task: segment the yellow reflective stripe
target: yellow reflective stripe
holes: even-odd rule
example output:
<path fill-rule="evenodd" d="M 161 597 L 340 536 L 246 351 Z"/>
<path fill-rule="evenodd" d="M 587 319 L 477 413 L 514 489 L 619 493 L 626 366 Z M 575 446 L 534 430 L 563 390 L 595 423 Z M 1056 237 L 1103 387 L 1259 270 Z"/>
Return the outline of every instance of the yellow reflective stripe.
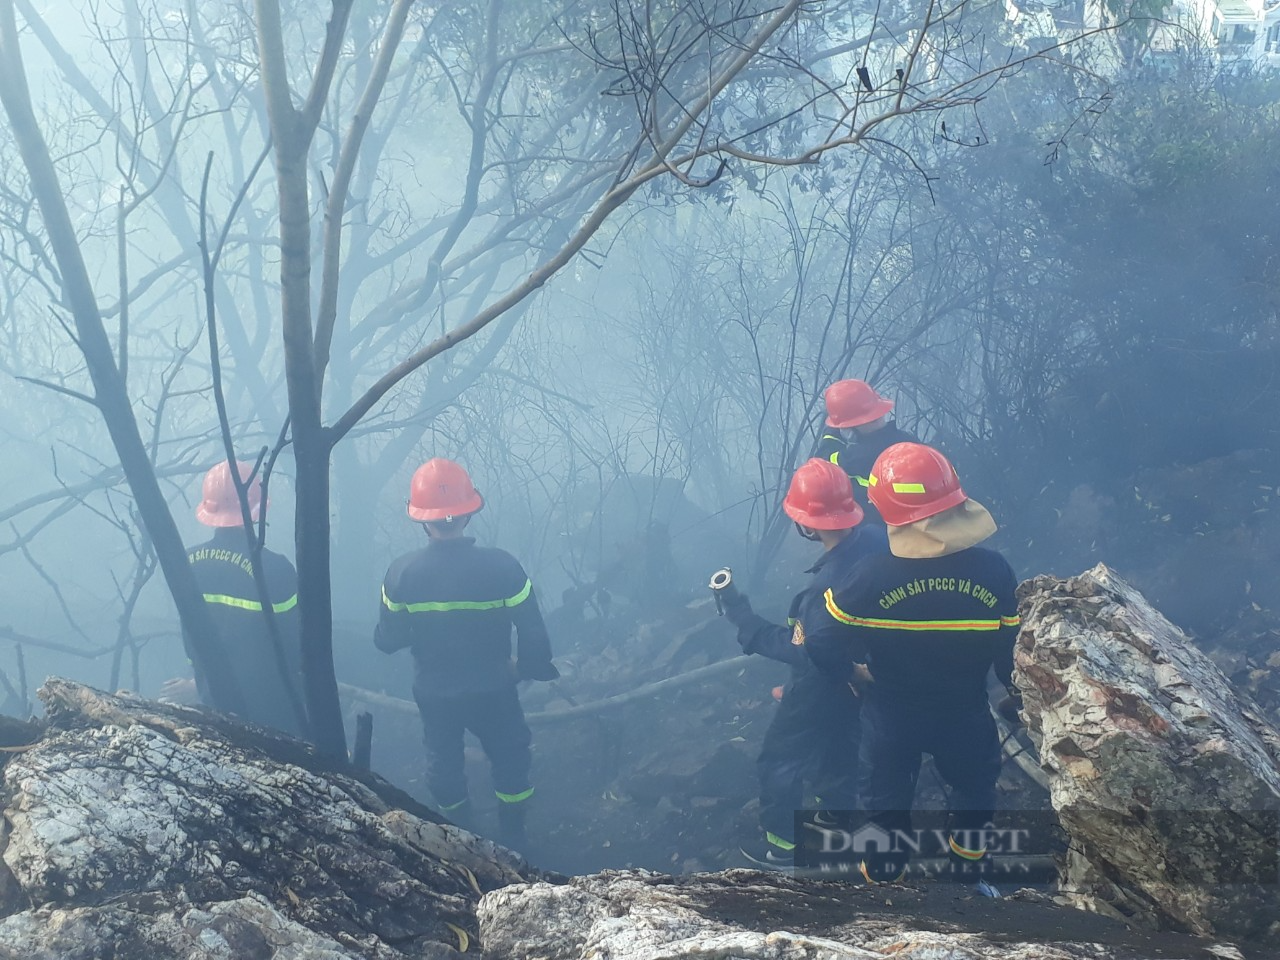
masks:
<path fill-rule="evenodd" d="M 863 487 L 868 487 L 872 485 L 872 480 L 870 479 L 859 476 L 853 477 L 859 485 Z"/>
<path fill-rule="evenodd" d="M 524 586 L 517 594 L 503 601 L 504 605 L 509 607 L 513 607 L 522 603 L 530 596 L 532 587 L 530 580 L 526 579 Z"/>
<path fill-rule="evenodd" d="M 957 855 L 965 859 L 973 861 L 982 859 L 986 854 L 986 849 L 977 850 L 973 850 L 963 847 L 956 841 L 954 837 L 949 837 L 949 845 L 951 850 Z"/>
<path fill-rule="evenodd" d="M 843 445 L 841 438 L 834 435 L 828 434 L 822 436 L 822 441 L 832 441 L 840 445 Z M 827 457 L 828 461 L 834 464 L 839 464 L 839 459 L 840 449 L 838 448 Z"/>
<path fill-rule="evenodd" d="M 894 493 L 913 493 L 922 494 L 926 492 L 925 486 L 921 483 L 898 483 L 896 482 L 891 485 Z"/>
<path fill-rule="evenodd" d="M 454 803 L 439 805 L 439 811 L 447 813 L 456 811 L 467 804 L 469 798 L 465 797 L 462 799 Z"/>
<path fill-rule="evenodd" d="M 1014 615 L 1007 617 L 1000 617 L 1002 626 L 1020 626 L 1020 615 Z"/>
<path fill-rule="evenodd" d="M 768 843 L 785 851 L 792 851 L 796 848 L 794 843 L 786 840 L 771 832 L 766 832 L 766 839 Z"/>
<path fill-rule="evenodd" d="M 895 878 L 885 881 L 876 881 L 870 876 L 866 861 L 860 861 L 859 868 L 861 874 L 868 884 L 883 883 L 897 883 L 903 880 L 906 874 L 905 866 L 900 873 Z"/>
<path fill-rule="evenodd" d="M 954 620 L 897 620 L 882 618 L 870 618 L 854 616 L 842 610 L 835 602 L 832 589 L 828 589 L 824 594 L 826 609 L 837 621 L 854 626 L 873 628 L 915 631 L 980 631 L 997 630 L 1004 626 L 1017 625 L 1008 621 L 1018 618 L 972 619 Z"/>
<path fill-rule="evenodd" d="M 867 486 L 876 486 L 878 483 L 878 479 L 875 474 L 870 474 L 867 479 Z"/>
<path fill-rule="evenodd" d="M 836 604 L 833 593 L 833 590 L 829 588 L 824 594 L 825 604 L 827 610 L 832 617 L 843 623 L 852 623 L 853 619 Z"/>
<path fill-rule="evenodd" d="M 208 603 L 214 603 L 235 608 L 261 612 L 263 607 L 260 601 L 219 594 L 204 594 L 203 598 Z M 298 603 L 297 593 L 286 600 L 281 602 L 272 604 L 272 610 L 277 613 L 282 613 L 294 608 Z"/>
<path fill-rule="evenodd" d="M 518 803 L 528 799 L 534 794 L 534 788 L 531 787 L 522 792 L 514 794 L 509 794 L 495 790 L 495 794 L 498 799 L 505 803 Z"/>
<path fill-rule="evenodd" d="M 799 621 L 796 619 L 798 618 L 790 617 L 787 620 L 787 626 L 794 627 Z"/>
<path fill-rule="evenodd" d="M 505 607 L 514 607 L 525 601 L 531 594 L 531 582 L 527 578 L 520 592 L 508 598 L 484 601 L 428 601 L 413 603 L 400 603 L 393 601 L 388 597 L 384 585 L 382 589 L 382 602 L 389 611 L 414 613 L 427 612 L 442 612 L 464 610 L 470 611 L 495 609 Z"/>

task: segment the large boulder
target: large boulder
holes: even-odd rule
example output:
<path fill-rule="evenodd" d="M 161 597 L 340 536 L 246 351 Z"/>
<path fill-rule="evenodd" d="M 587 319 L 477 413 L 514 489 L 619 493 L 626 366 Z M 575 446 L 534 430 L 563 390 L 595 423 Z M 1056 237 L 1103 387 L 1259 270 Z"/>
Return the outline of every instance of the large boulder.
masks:
<path fill-rule="evenodd" d="M 964 887 L 941 883 L 873 888 L 738 870 L 679 878 L 641 871 L 607 872 L 571 880 L 567 885 L 517 884 L 486 894 L 478 909 L 481 939 L 489 959 L 534 958 L 541 960 L 1150 960 L 1210 956 L 1209 948 L 1218 948 L 1220 957 L 1241 956 L 1231 947 L 1166 935 L 1136 936 L 1122 925 L 1093 914 L 1062 908 L 1027 890 L 998 901 L 977 897 Z"/>
<path fill-rule="evenodd" d="M 326 764 L 300 743 L 197 710 L 163 706 L 129 696 L 111 696 L 55 678 L 42 687 L 48 725 L 31 745 L 11 748 L 0 783 L 6 825 L 0 881 L 0 958 L 144 956 L 151 960 L 203 958 L 368 958 L 374 960 L 455 956 L 476 935 L 474 908 L 483 890 L 538 876 L 522 859 L 448 823 L 372 776 Z M 103 944 L 117 944 L 117 952 L 99 952 Z"/>
<path fill-rule="evenodd" d="M 1219 669 L 1127 583 L 1102 564 L 1074 579 L 1039 576 L 1021 587 L 1022 628 L 1016 650 L 1016 680 L 1024 695 L 1028 724 L 1048 776 L 1052 802 L 1071 843 L 1062 872 L 1062 895 L 1075 904 L 1147 925 L 1256 938 L 1280 933 L 1280 886 L 1276 882 L 1278 842 L 1275 814 L 1280 808 L 1280 736 L 1251 701 L 1235 693 Z"/>

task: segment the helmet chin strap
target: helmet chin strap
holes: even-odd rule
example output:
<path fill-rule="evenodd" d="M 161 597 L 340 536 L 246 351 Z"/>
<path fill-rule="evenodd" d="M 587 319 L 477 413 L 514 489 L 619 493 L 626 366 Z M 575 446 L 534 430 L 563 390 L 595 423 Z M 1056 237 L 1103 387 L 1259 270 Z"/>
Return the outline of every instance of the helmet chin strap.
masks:
<path fill-rule="evenodd" d="M 797 522 L 793 522 L 798 533 L 803 538 L 810 541 L 820 541 L 820 536 L 817 530 L 806 527 Z"/>

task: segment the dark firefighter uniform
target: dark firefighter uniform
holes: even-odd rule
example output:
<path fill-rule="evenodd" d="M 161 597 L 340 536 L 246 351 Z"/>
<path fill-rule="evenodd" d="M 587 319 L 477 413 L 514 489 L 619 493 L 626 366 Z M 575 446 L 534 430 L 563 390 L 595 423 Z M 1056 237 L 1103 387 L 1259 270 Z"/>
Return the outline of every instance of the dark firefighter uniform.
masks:
<path fill-rule="evenodd" d="M 188 551 L 188 560 L 215 624 L 244 703 L 244 719 L 300 737 L 304 736 L 281 672 L 253 574 L 243 527 L 225 527 L 216 529 L 211 540 Z M 269 596 L 294 695 L 302 698 L 300 637 L 296 571 L 288 558 L 263 548 L 261 558 Z M 206 678 L 198 663 L 194 663 L 196 684 L 203 702 L 224 712 L 226 708 L 211 699 Z"/>
<path fill-rule="evenodd" d="M 380 619 L 375 636 L 376 647 L 387 653 L 409 648 L 415 661 L 414 693 L 424 727 L 428 785 L 442 810 L 462 813 L 469 797 L 464 767 L 464 730 L 475 733 L 490 761 L 499 808 L 499 826 L 508 837 L 523 833 L 524 803 L 534 792 L 530 781 L 531 737 L 517 693 L 517 679 L 550 679 L 557 675 L 552 663 L 549 638 L 528 576 L 518 561 L 502 549 L 476 546 L 473 538 L 431 539 L 427 547 L 399 558 L 388 570 L 383 585 Z M 517 663 L 511 661 L 513 625 L 518 636 Z"/>
<path fill-rule="evenodd" d="M 807 780 L 826 809 L 853 810 L 857 802 L 857 767 L 859 732 L 859 703 L 846 682 L 818 672 L 805 652 L 806 635 L 826 620 L 825 591 L 846 579 L 852 568 L 866 556 L 888 553 L 888 543 L 883 528 L 856 527 L 807 571 L 813 576 L 806 588 L 792 598 L 788 627 L 769 622 L 751 610 L 744 597 L 726 611 L 738 628 L 738 639 L 745 653 L 765 656 L 791 665 L 791 677 L 774 718 L 765 733 L 757 764 L 760 785 L 761 825 L 771 846 L 790 853 L 795 844 L 794 813 L 805 806 L 804 787 Z"/>
<path fill-rule="evenodd" d="M 860 433 L 850 429 L 851 439 L 846 439 L 830 427 L 824 433 L 814 454 L 816 458 L 827 460 L 840 466 L 853 481 L 855 498 L 865 510 L 869 505 L 867 489 L 873 464 L 884 450 L 898 442 L 916 442 L 916 438 L 898 427 L 894 421 L 889 421 L 879 429 L 868 433 Z M 872 508 L 867 510 L 867 519 L 878 523 L 882 522 L 877 511 Z"/>
<path fill-rule="evenodd" d="M 959 866 L 983 858 L 981 845 L 964 846 L 994 815 L 1001 756 L 997 732 L 988 704 L 986 677 L 992 667 L 1005 687 L 1012 690 L 1012 650 L 1019 624 L 1013 572 L 1000 553 L 974 546 L 944 557 L 906 559 L 889 554 L 867 558 L 855 567 L 841 586 L 827 593 L 825 625 L 809 634 L 805 649 L 821 671 L 836 681 L 852 681 L 854 663 L 866 663 L 875 681 L 863 690 L 860 793 L 863 805 L 886 830 L 911 830 L 911 805 L 923 753 L 930 753 L 940 774 L 950 788 L 950 855 Z M 886 858 L 870 864 L 873 880 L 892 879 L 907 865 L 905 859 Z"/>

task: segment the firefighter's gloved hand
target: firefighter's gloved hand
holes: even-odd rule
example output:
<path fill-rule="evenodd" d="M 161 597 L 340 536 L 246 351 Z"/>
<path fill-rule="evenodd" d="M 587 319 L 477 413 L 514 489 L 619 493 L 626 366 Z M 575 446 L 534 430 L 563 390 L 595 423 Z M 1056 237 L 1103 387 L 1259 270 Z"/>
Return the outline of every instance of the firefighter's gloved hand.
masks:
<path fill-rule="evenodd" d="M 1005 697 L 998 703 L 996 708 L 997 712 L 1006 722 L 1015 727 L 1022 726 L 1023 722 L 1021 715 L 1021 711 L 1023 707 L 1023 701 L 1021 695 L 1010 695 Z"/>
<path fill-rule="evenodd" d="M 719 598 L 726 618 L 735 626 L 742 627 L 753 613 L 749 600 L 746 596 L 735 590 L 725 590 Z"/>
<path fill-rule="evenodd" d="M 853 666 L 852 678 L 849 683 L 850 688 L 856 696 L 861 696 L 866 689 L 875 682 L 874 678 L 866 664 L 858 663 L 854 663 Z"/>
<path fill-rule="evenodd" d="M 527 663 L 523 661 L 518 661 L 516 667 L 518 680 L 552 681 L 560 678 L 560 673 L 553 663 L 549 661 L 543 662 Z"/>

